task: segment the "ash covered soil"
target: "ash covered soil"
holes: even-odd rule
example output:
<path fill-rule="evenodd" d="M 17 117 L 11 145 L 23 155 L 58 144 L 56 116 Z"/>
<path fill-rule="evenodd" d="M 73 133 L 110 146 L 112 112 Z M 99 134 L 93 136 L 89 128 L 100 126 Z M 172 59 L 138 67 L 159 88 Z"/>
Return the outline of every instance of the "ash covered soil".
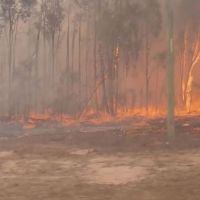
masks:
<path fill-rule="evenodd" d="M 199 116 L 194 117 L 180 117 L 176 119 L 176 136 L 172 144 L 168 144 L 166 138 L 165 122 L 162 118 L 158 119 L 145 119 L 141 117 L 136 117 L 95 125 L 89 122 L 74 124 L 68 127 L 64 127 L 53 122 L 44 122 L 40 123 L 33 129 L 24 129 L 17 123 L 8 123 L 4 121 L 0 122 L 0 200 L 83 200 L 163 200 L 199 200 L 200 192 L 199 184 L 200 182 L 200 120 Z"/>

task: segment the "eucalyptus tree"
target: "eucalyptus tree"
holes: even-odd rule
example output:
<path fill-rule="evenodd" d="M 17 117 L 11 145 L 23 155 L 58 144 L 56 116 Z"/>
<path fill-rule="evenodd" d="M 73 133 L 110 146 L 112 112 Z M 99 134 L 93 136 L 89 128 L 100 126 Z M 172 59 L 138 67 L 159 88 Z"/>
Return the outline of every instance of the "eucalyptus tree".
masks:
<path fill-rule="evenodd" d="M 149 68 L 151 64 L 150 62 L 150 58 L 153 44 L 158 38 L 159 35 L 162 29 L 161 30 L 162 20 L 162 16 L 160 4 L 157 0 L 144 0 L 146 1 L 142 1 L 143 7 L 143 17 L 142 21 L 143 27 L 142 26 L 144 37 L 144 42 L 145 62 L 145 104 L 146 112 L 148 115 L 149 105 L 149 90 L 150 74 L 150 70 Z"/>
<path fill-rule="evenodd" d="M 167 126 L 168 138 L 170 142 L 173 138 L 174 138 L 175 134 L 174 113 L 175 111 L 174 92 L 174 26 L 173 28 L 174 21 L 174 17 L 172 5 L 172 1 L 171 0 L 167 0 L 166 3 L 167 24 L 167 38 L 168 48 L 167 53 L 168 51 L 167 68 L 166 74 L 167 88 Z"/>
<path fill-rule="evenodd" d="M 84 93 L 82 91 L 82 80 L 83 72 L 86 72 L 82 70 L 83 64 L 83 58 L 82 54 L 83 50 L 82 44 L 83 36 L 82 31 L 83 33 L 83 26 L 84 10 L 83 6 L 82 1 L 72 1 L 74 2 L 69 2 L 67 7 L 67 31 L 66 60 L 66 69 L 67 75 L 66 73 L 67 87 L 67 93 L 66 97 L 70 103 L 68 105 L 69 109 L 74 113 L 81 109 L 81 107 L 82 97 Z"/>
<path fill-rule="evenodd" d="M 63 0 L 56 0 L 58 1 L 53 0 L 49 0 L 47 1 L 43 1 L 41 12 L 43 12 L 43 21 L 42 26 L 43 30 L 43 34 L 45 34 L 45 38 L 47 39 L 51 50 L 50 54 L 51 64 L 51 68 L 50 70 L 51 72 L 50 77 L 51 75 L 52 84 L 54 81 L 55 63 L 56 49 L 60 36 L 62 25 L 64 18 Z"/>
<path fill-rule="evenodd" d="M 8 95 L 9 101 L 8 99 L 9 105 L 9 115 L 11 115 L 12 108 L 11 107 L 11 91 L 12 85 L 13 73 L 15 65 L 15 56 L 16 42 L 18 30 L 18 25 L 20 20 L 24 21 L 25 23 L 28 18 L 29 18 L 31 14 L 31 10 L 32 6 L 36 3 L 36 0 L 1 0 L 0 3 L 1 12 L 0 14 L 5 23 L 5 27 L 7 31 L 8 37 Z"/>
<path fill-rule="evenodd" d="M 65 76 L 65 80 L 66 90 L 65 95 L 66 93 L 66 98 L 68 101 L 69 97 L 69 92 L 70 88 L 69 86 L 70 80 L 69 76 L 70 72 L 70 38 L 71 22 L 70 20 L 71 16 L 71 4 L 68 5 L 67 14 L 67 29 L 66 44 L 66 67 L 65 72 L 66 70 Z"/>
<path fill-rule="evenodd" d="M 97 26 L 97 32 L 98 40 L 101 45 L 101 58 L 102 62 L 101 67 L 107 66 L 106 71 L 103 67 L 104 73 L 106 72 L 108 78 L 107 82 L 108 90 L 103 92 L 106 94 L 109 94 L 109 112 L 112 114 L 116 114 L 118 105 L 118 98 L 119 92 L 118 90 L 119 84 L 118 80 L 120 67 L 119 64 L 122 59 L 124 54 L 129 55 L 137 60 L 138 54 L 140 48 L 139 25 L 141 14 L 141 7 L 139 4 L 132 1 L 116 1 L 111 1 L 102 3 L 102 11 L 101 11 Z"/>
<path fill-rule="evenodd" d="M 76 8 L 76 12 L 75 16 L 77 28 L 77 35 L 76 37 L 78 41 L 76 47 L 77 45 L 78 59 L 78 79 L 79 87 L 78 85 L 79 101 L 79 106 L 81 110 L 87 108 L 89 102 L 94 100 L 95 104 L 95 109 L 98 110 L 98 94 L 97 96 L 99 86 L 97 86 L 98 79 L 97 60 L 97 41 L 96 32 L 97 24 L 98 1 L 86 0 L 77 0 L 75 2 Z M 92 104 L 90 105 L 94 108 Z M 89 84 L 92 82 L 93 84 Z"/>
<path fill-rule="evenodd" d="M 8 59 L 9 77 L 9 92 L 11 88 L 12 72 L 13 51 L 14 35 L 14 31 L 16 31 L 16 25 L 18 21 L 19 13 L 18 4 L 17 6 L 17 1 L 13 0 L 9 0 L 9 1 L 4 0 L 0 2 L 1 6 L 1 17 L 5 20 L 6 26 L 8 23 L 8 43 L 9 41 L 8 48 L 9 48 L 8 53 Z"/>
<path fill-rule="evenodd" d="M 179 6 L 177 17 L 178 17 L 177 24 L 177 52 L 176 60 L 180 67 L 180 79 L 181 77 L 180 84 L 182 100 L 184 106 L 188 113 L 191 111 L 192 101 L 192 95 L 194 87 L 194 73 L 195 69 L 199 66 L 200 60 L 200 25 L 199 21 L 200 15 L 199 13 L 200 3 L 198 0 L 191 0 L 190 2 L 186 0 L 181 0 Z"/>

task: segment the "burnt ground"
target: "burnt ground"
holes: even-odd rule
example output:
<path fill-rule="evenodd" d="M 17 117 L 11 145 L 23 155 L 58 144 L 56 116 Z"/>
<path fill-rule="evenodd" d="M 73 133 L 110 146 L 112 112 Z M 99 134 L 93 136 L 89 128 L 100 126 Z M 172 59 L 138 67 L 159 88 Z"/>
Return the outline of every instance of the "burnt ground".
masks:
<path fill-rule="evenodd" d="M 89 122 L 80 123 L 65 127 L 49 122 L 38 123 L 37 127 L 33 129 L 22 129 L 18 123 L 0 122 L 0 200 L 87 200 L 170 200 L 199 200 L 200 192 L 199 184 L 200 182 L 200 121 L 198 116 L 194 117 L 180 117 L 176 119 L 176 136 L 170 145 L 167 140 L 165 126 L 165 120 L 161 119 L 145 119 L 141 117 L 135 117 L 99 125 L 94 125 Z"/>

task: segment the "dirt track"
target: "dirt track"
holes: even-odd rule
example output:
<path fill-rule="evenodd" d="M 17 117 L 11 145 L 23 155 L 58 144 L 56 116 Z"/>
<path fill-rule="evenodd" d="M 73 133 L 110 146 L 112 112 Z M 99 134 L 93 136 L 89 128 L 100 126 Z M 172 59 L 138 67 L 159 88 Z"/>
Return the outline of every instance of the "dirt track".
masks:
<path fill-rule="evenodd" d="M 38 128 L 31 130 L 12 130 L 12 134 L 8 134 L 8 129 L 1 130 L 0 145 L 0 199 L 5 200 L 74 200 L 84 199 L 95 200 L 167 200 L 171 199 L 176 200 L 199 200 L 200 192 L 199 186 L 200 178 L 200 144 L 198 132 L 198 118 L 193 118 L 189 119 L 182 119 L 177 121 L 177 135 L 172 148 L 167 143 L 164 135 L 163 120 L 154 120 L 145 125 L 144 123 L 127 122 L 97 126 L 83 125 L 75 127 L 61 128 Z"/>

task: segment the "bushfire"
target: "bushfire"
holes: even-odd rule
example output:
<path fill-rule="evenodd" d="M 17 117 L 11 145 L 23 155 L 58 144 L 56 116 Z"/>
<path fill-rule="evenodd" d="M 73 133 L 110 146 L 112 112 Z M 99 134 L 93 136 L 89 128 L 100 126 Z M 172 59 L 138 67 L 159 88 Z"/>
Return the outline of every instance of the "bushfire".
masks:
<path fill-rule="evenodd" d="M 66 125 L 84 120 L 102 121 L 110 120 L 138 115 L 148 117 L 156 117 L 165 116 L 167 112 L 167 78 L 172 75 L 175 83 L 170 86 L 174 90 L 170 93 L 174 98 L 174 105 L 175 115 L 200 115 L 200 84 L 199 80 L 200 70 L 200 39 L 199 18 L 192 13 L 196 6 L 183 1 L 176 1 L 168 16 L 163 11 L 165 5 L 162 0 L 143 1 L 115 1 L 110 0 L 98 1 L 88 1 L 84 3 L 80 1 L 39 1 L 26 4 L 24 0 L 10 2 L 4 1 L 0 2 L 1 33 L 0 38 L 1 45 L 0 50 L 0 116 L 20 121 L 28 127 L 34 127 L 37 121 L 54 121 Z M 170 62 L 174 74 L 166 74 Z M 170 39 L 170 48 L 167 47 L 168 35 Z M 165 28 L 166 22 L 168 18 L 169 26 Z M 172 10 L 176 8 L 176 16 Z M 170 34 L 165 34 L 168 28 Z"/>

